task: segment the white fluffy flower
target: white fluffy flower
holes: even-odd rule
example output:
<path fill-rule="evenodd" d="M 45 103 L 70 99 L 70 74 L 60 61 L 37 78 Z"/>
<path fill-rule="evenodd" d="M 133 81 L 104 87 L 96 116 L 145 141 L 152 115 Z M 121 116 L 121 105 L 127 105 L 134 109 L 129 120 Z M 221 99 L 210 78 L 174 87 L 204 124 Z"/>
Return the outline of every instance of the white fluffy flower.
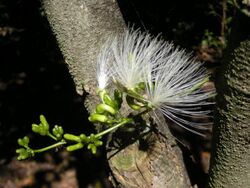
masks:
<path fill-rule="evenodd" d="M 186 120 L 188 116 L 197 118 L 206 116 L 211 112 L 208 110 L 202 110 L 202 106 L 211 104 L 211 102 L 207 102 L 207 99 L 214 95 L 214 91 L 204 91 L 200 88 L 208 79 L 208 75 L 205 69 L 200 62 L 197 62 L 182 50 L 172 49 L 173 50 L 166 52 L 168 53 L 163 52 L 152 65 L 152 70 L 151 74 L 145 75 L 146 88 L 146 95 L 147 99 L 154 108 L 160 110 L 166 117 L 180 126 L 195 133 L 200 134 L 193 129 L 206 129 L 201 125 L 205 124 L 192 122 Z M 169 48 L 167 43 L 165 48 Z"/>
<path fill-rule="evenodd" d="M 214 91 L 206 92 L 201 89 L 201 86 L 207 81 L 208 77 L 206 70 L 202 66 L 202 64 L 189 57 L 190 55 L 181 50 L 174 48 L 172 44 L 164 41 L 158 37 L 153 37 L 146 33 L 142 33 L 139 31 L 127 31 L 124 34 L 116 37 L 112 41 L 107 43 L 103 49 L 97 64 L 97 71 L 98 85 L 99 89 L 103 89 L 108 85 L 110 76 L 117 82 L 128 89 L 132 89 L 142 82 L 146 85 L 145 93 L 143 96 L 152 108 L 160 110 L 166 117 L 182 127 L 196 133 L 195 128 L 202 129 L 201 124 L 188 121 L 186 117 L 203 117 L 210 112 L 202 109 L 202 106 L 212 104 L 206 101 L 214 94 Z"/>
<path fill-rule="evenodd" d="M 96 73 L 98 88 L 99 89 L 104 89 L 108 86 L 110 79 L 112 71 L 111 67 L 112 65 L 111 60 L 112 62 L 112 56 L 110 46 L 110 41 L 108 40 L 102 48 L 102 49 L 99 55 L 97 60 Z"/>
<path fill-rule="evenodd" d="M 113 73 L 114 79 L 120 83 L 128 89 L 134 88 L 138 83 L 143 82 L 145 77 L 144 75 L 145 73 L 150 74 L 149 66 L 156 61 L 156 54 L 162 51 L 167 49 L 163 49 L 164 43 L 157 38 L 153 38 L 148 34 L 142 33 L 138 31 L 127 31 L 122 35 L 118 37 L 113 41 L 112 46 L 112 52 L 114 56 L 113 67 Z"/>

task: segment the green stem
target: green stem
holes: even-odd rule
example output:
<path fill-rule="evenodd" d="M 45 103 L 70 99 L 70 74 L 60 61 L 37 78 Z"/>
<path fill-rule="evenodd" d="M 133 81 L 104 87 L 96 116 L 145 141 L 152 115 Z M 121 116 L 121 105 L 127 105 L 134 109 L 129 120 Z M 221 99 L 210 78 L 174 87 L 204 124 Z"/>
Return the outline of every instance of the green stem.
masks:
<path fill-rule="evenodd" d="M 110 128 L 103 131 L 95 135 L 96 138 L 102 137 L 104 135 L 114 130 L 115 129 L 116 129 L 125 124 L 129 123 L 133 121 L 133 119 L 129 118 L 124 119 L 122 122 L 121 122 L 114 126 L 110 127 Z"/>
<path fill-rule="evenodd" d="M 116 129 L 125 124 L 132 122 L 134 117 L 139 116 L 151 110 L 149 109 L 147 109 L 133 116 L 133 118 L 127 118 L 125 119 L 121 122 L 114 126 L 110 127 L 110 128 L 103 131 L 95 135 L 96 138 L 98 138 L 114 130 L 115 129 Z"/>
<path fill-rule="evenodd" d="M 59 142 L 44 148 L 34 150 L 33 149 L 34 153 L 39 153 L 52 149 L 65 144 L 68 143 L 64 140 L 62 140 Z"/>
<path fill-rule="evenodd" d="M 127 91 L 129 92 L 126 91 L 125 93 L 131 97 L 132 97 L 139 101 L 144 103 L 148 103 L 148 102 L 145 98 L 141 97 L 141 95 L 132 90 Z"/>
<path fill-rule="evenodd" d="M 48 133 L 48 136 L 57 141 L 57 138 L 50 133 Z"/>

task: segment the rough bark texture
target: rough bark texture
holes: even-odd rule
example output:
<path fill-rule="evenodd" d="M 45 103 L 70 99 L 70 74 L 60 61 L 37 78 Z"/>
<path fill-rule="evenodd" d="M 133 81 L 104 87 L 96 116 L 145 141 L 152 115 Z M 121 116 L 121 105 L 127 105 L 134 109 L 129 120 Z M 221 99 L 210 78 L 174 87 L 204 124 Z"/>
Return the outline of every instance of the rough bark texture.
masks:
<path fill-rule="evenodd" d="M 213 147 L 212 160 L 208 185 L 211 188 L 246 188 L 250 187 L 250 107 L 250 34 L 250 29 L 245 26 L 250 24 L 250 19 L 240 14 L 235 21 L 237 22 L 232 35 L 232 40 L 228 52 L 225 56 L 223 64 L 219 73 L 219 77 L 216 82 L 216 85 L 218 93 L 217 100 L 218 108 L 216 109 L 214 133 L 213 138 Z"/>
<path fill-rule="evenodd" d="M 109 161 L 110 166 L 113 174 L 118 182 L 115 187 L 130 188 L 173 188 L 187 188 L 191 187 L 185 168 L 181 152 L 174 139 L 170 132 L 167 130 L 165 130 L 165 136 L 160 135 L 156 133 L 152 133 L 149 135 L 147 135 L 148 138 L 144 140 L 144 143 L 140 143 L 140 141 L 136 141 L 135 143 L 131 144 L 120 151 L 114 150 L 108 152 L 108 157 L 111 157 Z M 112 154 L 117 153 L 114 155 Z"/>
<path fill-rule="evenodd" d="M 111 0 L 43 0 L 44 8 L 52 29 L 56 36 L 60 48 L 64 56 L 70 72 L 76 85 L 77 92 L 82 95 L 83 89 L 89 93 L 85 103 L 88 110 L 91 111 L 96 103 L 94 95 L 95 93 L 95 77 L 94 73 L 95 61 L 101 45 L 110 36 L 124 30 L 125 26 L 116 1 Z M 138 142 L 130 145 L 113 156 L 115 150 L 108 152 L 109 162 L 113 174 L 120 187 L 148 187 L 165 188 L 169 187 L 182 188 L 190 187 L 190 183 L 188 179 L 180 149 L 177 147 L 174 138 L 167 130 L 167 140 L 163 140 L 163 138 L 154 133 L 152 137 L 154 138 L 152 142 L 154 146 L 145 151 L 140 150 Z"/>
<path fill-rule="evenodd" d="M 137 142 L 128 146 L 117 154 L 112 157 L 109 161 L 111 169 L 114 174 L 117 181 L 119 181 L 119 186 L 123 187 L 138 188 L 148 188 L 152 187 L 157 188 L 165 188 L 169 187 L 182 188 L 187 188 L 188 183 L 184 181 L 188 178 L 184 176 L 182 178 L 179 174 L 183 174 L 183 168 L 181 159 L 176 154 L 175 147 L 177 148 L 177 146 L 173 147 L 167 144 L 165 140 L 157 138 L 158 135 L 154 134 L 151 135 L 151 139 L 155 139 L 152 144 L 150 149 L 146 151 L 139 150 L 139 143 Z M 170 159 L 172 160 L 165 160 Z"/>

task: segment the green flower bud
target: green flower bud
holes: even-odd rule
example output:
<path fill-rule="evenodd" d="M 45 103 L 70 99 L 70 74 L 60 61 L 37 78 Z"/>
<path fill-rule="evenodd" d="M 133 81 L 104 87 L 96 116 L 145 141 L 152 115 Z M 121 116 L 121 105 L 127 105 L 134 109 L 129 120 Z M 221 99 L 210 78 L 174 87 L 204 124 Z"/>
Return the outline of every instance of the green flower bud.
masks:
<path fill-rule="evenodd" d="M 24 147 L 28 147 L 29 141 L 29 139 L 26 135 L 25 137 L 21 139 L 21 138 L 18 139 L 18 143 L 19 145 Z"/>
<path fill-rule="evenodd" d="M 52 130 L 53 135 L 58 139 L 56 140 L 60 140 L 61 139 L 64 132 L 62 127 L 57 125 L 55 125 L 55 126 Z"/>
<path fill-rule="evenodd" d="M 94 144 L 89 144 L 87 148 L 90 150 L 91 150 L 92 154 L 96 154 L 97 148 Z"/>
<path fill-rule="evenodd" d="M 123 95 L 121 91 L 120 93 L 120 91 L 116 89 L 114 92 L 114 100 L 116 104 L 116 108 L 114 108 L 118 111 L 121 107 L 122 102 L 123 100 L 122 99 Z"/>
<path fill-rule="evenodd" d="M 48 134 L 49 132 L 49 131 L 48 127 L 47 127 L 42 124 L 36 125 L 38 124 L 32 124 L 32 131 L 36 133 L 42 135 L 40 136 L 44 136 Z"/>
<path fill-rule="evenodd" d="M 135 99 L 134 98 L 127 95 L 126 98 L 127 104 L 134 110 L 139 110 L 144 106 L 137 104 L 139 103 L 135 103 Z"/>
<path fill-rule="evenodd" d="M 97 141 L 94 141 L 94 145 L 97 147 L 103 145 L 103 142 L 99 140 L 95 140 Z"/>
<path fill-rule="evenodd" d="M 47 121 L 43 115 L 40 115 L 40 119 L 41 123 L 39 125 L 35 124 L 32 124 L 32 131 L 41 135 L 41 136 L 45 136 L 48 135 L 49 131 L 49 125 Z"/>
<path fill-rule="evenodd" d="M 141 83 L 137 84 L 136 88 L 135 86 L 135 90 L 138 94 L 139 93 L 145 90 L 145 83 L 143 82 L 139 82 Z"/>
<path fill-rule="evenodd" d="M 78 143 L 67 147 L 66 150 L 68 151 L 72 151 L 77 150 L 83 148 L 83 144 L 82 143 Z"/>
<path fill-rule="evenodd" d="M 34 156 L 36 154 L 32 151 L 34 150 L 23 148 L 19 148 L 21 149 L 17 149 L 16 152 L 18 154 L 19 154 L 17 158 L 19 160 L 23 160 Z"/>
<path fill-rule="evenodd" d="M 89 121 L 94 123 L 99 122 L 104 123 L 108 123 L 109 118 L 107 116 L 99 114 L 94 113 L 90 115 L 88 119 L 89 119 Z"/>
<path fill-rule="evenodd" d="M 91 134 L 89 135 L 91 136 L 88 136 L 89 141 L 92 142 L 93 142 L 97 139 L 93 133 Z"/>
<path fill-rule="evenodd" d="M 45 126 L 47 130 L 48 129 L 49 131 L 49 125 L 45 117 L 46 116 L 40 115 L 40 121 L 44 128 Z"/>
<path fill-rule="evenodd" d="M 113 107 L 113 108 L 117 105 L 115 103 L 108 94 L 107 94 L 103 96 L 103 102 L 108 105 Z"/>
<path fill-rule="evenodd" d="M 64 134 L 64 138 L 67 140 L 78 142 L 81 142 L 81 140 L 80 136 L 78 136 L 71 134 Z"/>
<path fill-rule="evenodd" d="M 100 97 L 103 102 L 103 97 L 106 93 L 107 92 L 103 89 L 100 90 L 99 88 L 97 91 L 97 93 Z"/>
<path fill-rule="evenodd" d="M 85 134 L 81 134 L 80 137 L 80 138 L 83 143 L 87 143 L 89 139 L 87 137 Z"/>
<path fill-rule="evenodd" d="M 116 110 L 112 107 L 108 105 L 104 104 L 98 104 L 96 108 L 96 112 L 100 114 L 104 114 L 106 112 L 111 113 L 109 114 L 115 115 L 116 114 Z"/>

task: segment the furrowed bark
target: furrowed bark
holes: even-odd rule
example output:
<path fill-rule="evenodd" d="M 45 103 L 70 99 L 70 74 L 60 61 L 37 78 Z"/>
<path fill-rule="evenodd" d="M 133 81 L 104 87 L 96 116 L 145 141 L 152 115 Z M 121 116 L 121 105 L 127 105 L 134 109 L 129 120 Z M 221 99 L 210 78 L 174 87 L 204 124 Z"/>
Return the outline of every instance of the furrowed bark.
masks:
<path fill-rule="evenodd" d="M 213 145 L 212 158 L 208 184 L 209 188 L 225 188 L 229 187 L 240 188 L 246 188 L 250 187 L 250 108 L 250 28 L 245 26 L 250 24 L 250 18 L 240 13 L 239 16 L 234 20 L 237 22 L 233 30 L 231 43 L 229 45 L 229 49 L 225 56 L 224 60 L 216 81 L 217 93 L 218 91 L 217 102 L 218 106 L 215 115 L 215 125 L 213 134 Z"/>
<path fill-rule="evenodd" d="M 82 96 L 83 89 L 89 93 L 85 102 L 87 110 L 91 112 L 94 108 L 96 104 L 95 93 L 95 77 L 94 70 L 96 58 L 101 46 L 107 38 L 124 30 L 125 25 L 117 4 L 115 0 L 43 0 L 43 5 L 49 22 L 58 42 L 60 48 L 76 85 L 77 92 Z M 131 144 L 120 152 L 114 154 L 114 150 L 108 151 L 109 163 L 113 174 L 120 187 L 148 187 L 165 188 L 169 187 L 182 188 L 190 187 L 190 183 L 184 165 L 180 149 L 177 147 L 174 139 L 167 127 L 167 139 L 163 140 L 162 137 L 155 133 L 152 134 L 154 147 L 149 147 L 149 149 L 142 151 L 138 142 Z"/>

